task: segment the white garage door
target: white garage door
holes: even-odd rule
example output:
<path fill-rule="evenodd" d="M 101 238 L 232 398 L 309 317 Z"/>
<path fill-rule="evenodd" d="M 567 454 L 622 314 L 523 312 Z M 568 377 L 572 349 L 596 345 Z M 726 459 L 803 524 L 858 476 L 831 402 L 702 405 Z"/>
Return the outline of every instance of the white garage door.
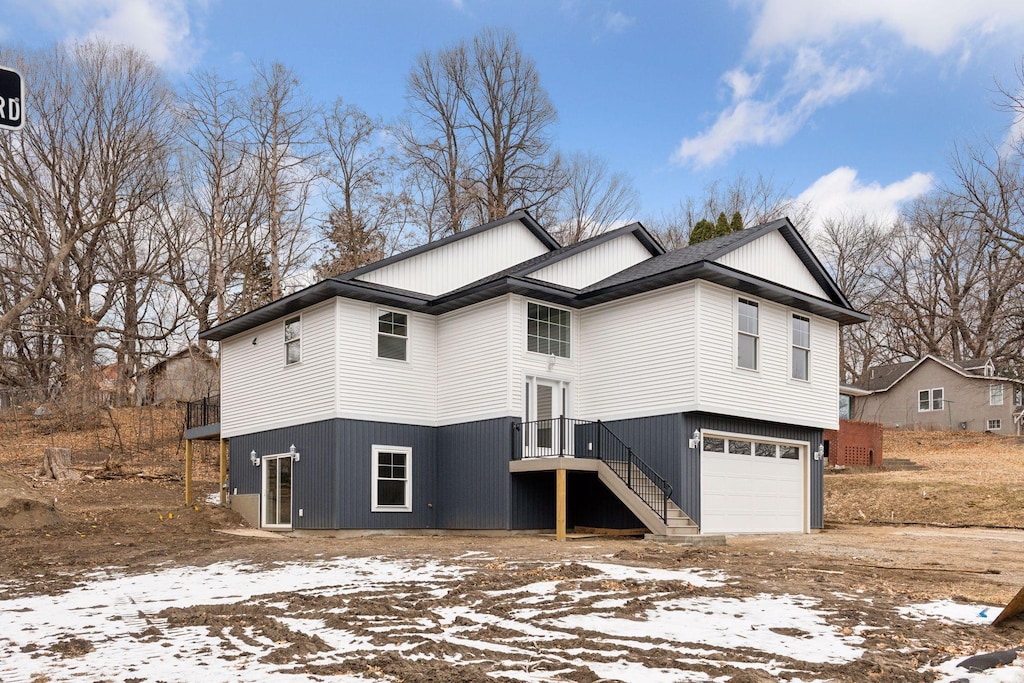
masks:
<path fill-rule="evenodd" d="M 805 531 L 805 470 L 808 446 L 774 442 L 751 436 L 705 434 L 702 439 L 701 466 L 701 533 L 768 533 Z"/>

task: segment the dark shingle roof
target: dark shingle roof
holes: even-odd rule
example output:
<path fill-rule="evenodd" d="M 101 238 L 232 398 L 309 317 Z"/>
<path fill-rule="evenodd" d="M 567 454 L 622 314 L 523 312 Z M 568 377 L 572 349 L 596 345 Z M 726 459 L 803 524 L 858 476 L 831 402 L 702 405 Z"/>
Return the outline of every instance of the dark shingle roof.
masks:
<path fill-rule="evenodd" d="M 852 386 L 869 391 L 885 390 L 920 361 L 914 360 L 899 363 L 875 366 L 868 369 L 863 376 L 856 382 Z"/>
<path fill-rule="evenodd" d="M 589 286 L 583 291 L 593 291 L 648 277 L 702 261 L 713 260 L 733 249 L 738 243 L 750 241 L 780 227 L 786 223 L 785 218 L 780 220 L 740 231 L 678 249 L 644 261 Z"/>

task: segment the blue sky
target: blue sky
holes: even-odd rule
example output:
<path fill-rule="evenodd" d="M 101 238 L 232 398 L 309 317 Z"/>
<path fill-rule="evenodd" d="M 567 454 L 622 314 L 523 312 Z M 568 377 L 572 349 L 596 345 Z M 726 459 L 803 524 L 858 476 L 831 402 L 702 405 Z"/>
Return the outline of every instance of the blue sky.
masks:
<path fill-rule="evenodd" d="M 511 29 L 538 65 L 543 84 L 559 112 L 556 144 L 565 151 L 592 151 L 631 176 L 641 196 L 641 218 L 664 211 L 713 180 L 762 173 L 814 205 L 820 217 L 841 212 L 887 215 L 899 204 L 943 182 L 954 140 L 1003 140 L 1014 121 L 994 107 L 996 82 L 1015 90 L 1024 41 L 1024 2 L 1017 0 L 865 0 L 844 3 L 813 0 L 755 0 L 727 2 L 684 2 L 432 0 L 381 2 L 247 2 L 223 0 L 0 0 L 0 44 L 34 47 L 95 35 L 133 44 L 148 53 L 177 80 L 194 68 L 211 68 L 245 79 L 251 59 L 279 60 L 296 70 L 312 97 L 328 102 L 339 96 L 389 120 L 404 109 L 404 80 L 417 54 L 470 37 L 485 26 Z"/>

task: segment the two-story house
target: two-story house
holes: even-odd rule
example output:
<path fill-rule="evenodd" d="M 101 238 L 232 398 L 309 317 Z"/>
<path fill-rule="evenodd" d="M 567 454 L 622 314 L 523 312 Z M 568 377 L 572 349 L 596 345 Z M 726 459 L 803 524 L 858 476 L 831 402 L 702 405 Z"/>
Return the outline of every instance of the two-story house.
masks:
<path fill-rule="evenodd" d="M 406 529 L 535 530 L 581 526 L 629 528 L 643 525 L 659 536 L 716 532 L 805 532 L 822 526 L 822 430 L 837 428 L 838 327 L 867 319 L 852 308 L 791 223 L 784 219 L 669 253 L 638 223 L 562 247 L 526 212 L 521 212 L 334 277 L 214 327 L 202 337 L 220 342 L 222 396 L 219 434 L 229 442 L 232 504 L 266 529 Z"/>

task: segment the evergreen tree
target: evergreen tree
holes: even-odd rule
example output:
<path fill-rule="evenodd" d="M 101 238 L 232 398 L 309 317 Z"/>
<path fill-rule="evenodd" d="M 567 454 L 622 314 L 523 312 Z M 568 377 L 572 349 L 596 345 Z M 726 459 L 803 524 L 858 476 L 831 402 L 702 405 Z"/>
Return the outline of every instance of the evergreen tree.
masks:
<path fill-rule="evenodd" d="M 715 225 L 715 237 L 726 235 L 732 232 L 732 229 L 729 220 L 724 212 L 720 212 Z"/>
<path fill-rule="evenodd" d="M 730 232 L 738 232 L 744 229 L 743 221 L 742 216 L 739 211 L 733 212 L 732 218 L 730 224 Z"/>
<path fill-rule="evenodd" d="M 711 239 L 717 236 L 716 231 L 716 226 L 707 219 L 703 219 L 694 224 L 690 234 L 689 244 L 693 245 Z"/>

